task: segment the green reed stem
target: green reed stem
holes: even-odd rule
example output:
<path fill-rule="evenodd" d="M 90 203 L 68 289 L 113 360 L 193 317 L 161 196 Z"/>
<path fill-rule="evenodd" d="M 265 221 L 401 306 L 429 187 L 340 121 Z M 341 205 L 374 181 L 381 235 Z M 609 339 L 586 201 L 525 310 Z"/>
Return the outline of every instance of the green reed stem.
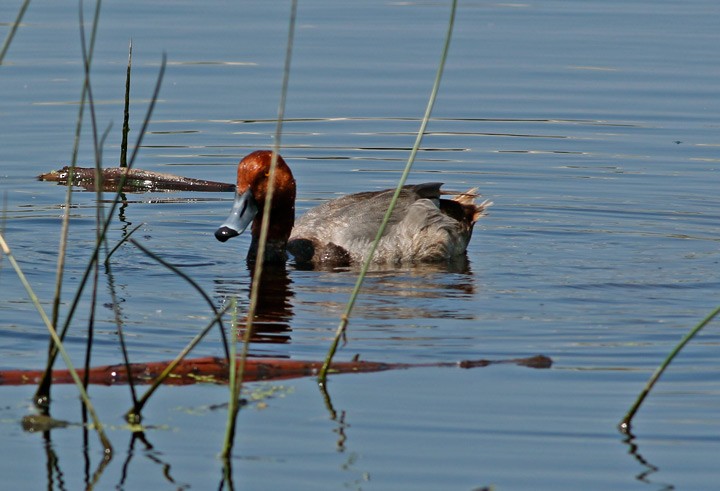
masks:
<path fill-rule="evenodd" d="M 124 114 L 122 132 L 120 160 L 120 167 L 127 167 L 127 151 L 129 127 L 129 113 L 130 91 L 131 68 L 132 60 L 132 40 L 130 40 L 128 62 L 126 76 L 124 106 Z"/>
<path fill-rule="evenodd" d="M 25 0 L 21 6 L 16 17 L 15 22 L 11 24 L 10 30 L 7 35 L 0 50 L 0 65 L 2 65 L 5 56 L 8 51 L 15 34 L 20 25 L 22 19 L 30 3 L 30 0 Z"/>
<path fill-rule="evenodd" d="M 63 359 L 71 376 L 79 391 L 81 399 L 91 416 L 100 440 L 105 452 L 106 458 L 110 458 L 112 454 L 112 447 L 104 432 L 103 427 L 98 417 L 80 378 L 56 331 L 50 320 L 46 314 L 38 298 L 35 294 L 30 284 L 13 255 L 2 234 L 0 234 L 0 247 L 15 271 L 33 304 L 47 328 L 56 347 Z"/>
<path fill-rule="evenodd" d="M 94 262 L 98 257 L 101 244 L 96 243 L 87 266 L 81 279 L 67 317 L 60 334 L 62 340 L 65 336 L 73 317 Z M 164 74 L 167 60 L 166 54 L 163 53 L 161 65 L 153 95 L 134 150 L 128 168 L 133 166 L 135 159 L 143 137 L 145 133 L 157 99 Z M 123 174 L 120 179 L 118 184 L 118 188 L 102 229 L 101 238 L 105 237 L 112 221 L 113 214 L 123 195 L 122 190 L 127 178 L 127 174 Z M 55 358 L 55 354 L 51 354 L 47 370 L 44 377 L 47 377 Z"/>
<path fill-rule="evenodd" d="M 95 261 L 93 279 L 92 296 L 90 306 L 90 313 L 88 321 L 88 331 L 86 346 L 85 361 L 84 365 L 85 371 L 83 382 L 85 388 L 88 388 L 92 350 L 94 339 L 94 333 L 95 317 L 97 305 L 97 296 L 100 270 L 99 263 Z M 99 148 L 96 149 L 96 179 L 99 178 L 100 180 L 96 187 L 96 242 L 101 240 L 99 233 L 101 226 L 104 221 L 102 201 L 102 176 L 100 171 L 102 166 L 101 160 L 102 156 L 101 150 L 103 147 L 110 130 L 110 124 L 96 144 Z M 93 110 L 93 132 L 96 131 L 95 115 Z M 94 104 L 89 92 L 88 91 L 90 106 Z M 107 251 L 107 242 L 105 238 L 105 245 Z M 97 141 L 97 137 L 93 138 Z"/>
<path fill-rule="evenodd" d="M 78 305 L 94 263 L 98 259 L 101 242 L 96 243 L 79 285 L 60 334 L 60 340 L 64 339 Z M 163 53 L 161 65 L 152 98 L 137 140 L 136 146 L 127 168 L 132 168 L 157 100 L 164 75 L 167 61 L 167 55 Z M 47 405 L 52 368 L 57 352 L 53 347 L 50 351 L 45 372 L 36 392 L 35 401 L 39 407 Z M 113 214 L 123 195 L 122 190 L 128 175 L 123 174 L 119 180 L 117 192 L 111 205 L 101 235 L 101 239 L 105 237 L 112 221 Z"/>
<path fill-rule="evenodd" d="M 231 331 L 232 341 L 230 344 L 230 353 L 228 383 L 230 392 L 230 398 L 228 408 L 227 421 L 225 437 L 221 454 L 221 458 L 225 461 L 225 470 L 229 471 L 229 460 L 234 434 L 229 430 L 234 427 L 234 421 L 239 411 L 240 399 L 240 393 L 235 392 L 241 388 L 241 385 L 237 383 L 238 370 L 237 355 L 237 340 L 238 336 L 237 315 L 237 298 L 233 297 L 230 301 L 230 308 L 232 312 L 231 325 Z M 232 476 L 226 475 L 225 478 L 227 480 Z"/>
<path fill-rule="evenodd" d="M 445 64 L 449 50 L 454 24 L 457 0 L 453 0 L 445 41 L 435 79 L 423 119 L 407 162 L 390 203 L 366 258 L 341 318 L 334 337 L 319 374 L 318 381 L 322 386 L 326 383 L 328 371 L 341 339 L 346 331 L 350 316 L 371 263 L 378 244 L 384 233 L 397 202 L 399 196 L 410 172 L 425 133 L 439 89 Z"/>
<path fill-rule="evenodd" d="M 129 165 L 130 169 L 133 166 L 135 158 L 151 116 L 158 96 L 166 65 L 166 55 L 163 54 L 162 62 L 155 89 L 137 143 Z M 106 236 L 115 210 L 124 195 L 122 191 L 128 174 L 122 174 L 118 184 L 118 188 L 112 203 L 100 236 L 103 240 Z M 88 264 L 72 306 L 65 325 L 63 329 L 63 337 L 68 324 L 71 319 L 78 302 L 92 264 Z M 91 259 L 91 263 L 97 259 L 99 250 L 101 244 L 97 243 L 93 252 Z"/>
<path fill-rule="evenodd" d="M 139 424 L 141 420 L 141 412 L 144 406 L 155 391 L 173 371 L 177 366 L 207 334 L 231 307 L 229 303 L 228 305 L 218 311 L 218 312 L 203 330 L 196 335 L 186 346 L 167 366 L 155 379 L 152 384 L 148 389 L 125 415 L 126 420 L 131 424 Z"/>
<path fill-rule="evenodd" d="M 84 73 L 87 84 L 87 98 L 89 106 L 91 119 L 94 152 L 96 190 L 96 241 L 98 245 L 104 240 L 100 235 L 100 229 L 104 220 L 102 200 L 102 188 L 103 184 L 102 171 L 102 148 L 112 125 L 108 125 L 102 136 L 98 139 L 98 129 L 92 87 L 90 80 L 90 61 L 85 36 L 84 21 L 84 14 L 81 2 L 81 8 L 79 14 L 81 27 L 80 32 L 82 58 L 84 63 Z M 94 261 L 90 309 L 88 324 L 86 347 L 84 386 L 87 390 L 89 378 L 89 373 L 94 335 L 94 329 L 98 286 L 100 270 L 98 261 Z"/>
<path fill-rule="evenodd" d="M 108 264 L 110 259 L 115 252 L 126 242 L 130 239 L 133 234 L 140 228 L 147 224 L 144 222 L 139 224 L 128 232 L 125 236 L 123 236 L 113 248 L 108 252 L 106 252 L 105 264 Z"/>
<path fill-rule="evenodd" d="M 56 275 L 55 292 L 53 297 L 52 320 L 52 325 L 57 327 L 59 319 L 59 310 L 61 301 L 69 227 L 70 208 L 72 200 L 72 186 L 68 185 L 66 191 L 65 208 L 62 220 L 57 262 L 56 269 Z M 48 348 L 48 360 L 46 366 L 46 371 L 35 393 L 34 403 L 43 413 L 47 414 L 49 410 L 50 398 L 51 372 L 56 354 L 54 344 L 50 342 Z M 76 124 L 73 148 L 68 174 L 68 182 L 72 182 L 78 154 L 86 99 L 89 87 L 89 69 L 85 71 Z M 97 0 L 87 56 L 83 55 L 83 62 L 85 67 L 90 67 L 93 57 L 101 4 L 101 0 Z M 79 4 L 79 14 L 81 34 L 84 37 L 84 26 L 83 5 L 82 0 Z M 60 339 L 64 339 L 64 331 Z"/>
<path fill-rule="evenodd" d="M 114 282 L 114 276 L 112 270 L 111 263 L 107 260 L 108 252 L 106 246 L 105 250 L 106 254 L 105 270 L 108 280 L 108 285 L 110 290 L 111 300 L 115 322 L 117 328 L 118 338 L 125 368 L 128 375 L 128 384 L 130 391 L 133 404 L 137 404 L 137 396 L 134 382 L 131 376 L 130 362 L 125 340 L 123 322 L 120 309 L 120 305 L 117 298 Z M 86 376 L 89 376 L 89 369 L 88 372 Z"/>
<path fill-rule="evenodd" d="M 669 365 L 689 341 L 693 339 L 696 335 L 720 313 L 720 306 L 714 310 L 698 324 L 686 334 L 658 368 L 654 372 L 637 398 L 635 402 L 619 424 L 619 429 L 624 433 L 629 433 L 632 419 L 639 409 L 643 402 Z"/>
<path fill-rule="evenodd" d="M 153 112 L 159 96 L 160 89 L 164 75 L 167 63 L 167 54 L 163 51 L 159 73 L 150 103 L 137 138 L 135 146 L 129 162 L 128 163 L 128 168 L 132 167 L 135 161 L 145 135 Z M 126 175 L 123 175 L 120 181 L 118 189 L 118 194 L 121 191 L 126 179 Z M 117 197 L 116 202 L 112 205 L 117 206 Z"/>
<path fill-rule="evenodd" d="M 247 358 L 259 293 L 264 261 L 264 257 L 270 218 L 272 201 L 274 190 L 276 165 L 281 145 L 282 130 L 288 89 L 297 12 L 297 0 L 292 0 L 291 7 L 288 35 L 280 99 L 278 106 L 278 112 L 275 138 L 268 179 L 268 186 L 263 211 L 263 215 L 254 270 L 250 296 L 250 303 L 247 314 L 246 325 L 239 364 L 235 390 L 230 392 L 238 397 L 241 392 L 245 363 Z M 238 404 L 233 405 L 235 411 L 229 421 L 225 443 L 221 456 L 228 458 L 232 450 L 232 443 L 234 439 L 237 417 L 240 405 Z"/>

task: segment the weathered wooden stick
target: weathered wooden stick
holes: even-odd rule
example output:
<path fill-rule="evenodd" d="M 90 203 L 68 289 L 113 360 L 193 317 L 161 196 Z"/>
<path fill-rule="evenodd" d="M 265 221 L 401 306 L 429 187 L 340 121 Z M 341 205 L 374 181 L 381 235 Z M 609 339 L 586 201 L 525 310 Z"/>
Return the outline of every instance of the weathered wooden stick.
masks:
<path fill-rule="evenodd" d="M 499 364 L 513 364 L 534 368 L 550 368 L 553 362 L 549 357 L 538 355 L 533 357 L 501 360 L 491 360 L 483 359 L 454 362 L 419 363 L 392 363 L 361 361 L 338 362 L 331 364 L 330 373 L 353 373 L 372 372 L 423 367 L 448 367 L 473 368 Z M 324 362 L 269 358 L 247 359 L 243 381 L 278 380 L 317 375 Z M 225 358 L 204 357 L 185 360 L 179 364 L 168 378 L 165 384 L 178 385 L 196 384 L 200 382 L 221 384 L 228 383 L 228 365 Z M 125 365 L 112 365 L 92 368 L 89 373 L 90 384 L 110 385 L 127 383 L 127 374 Z M 37 383 L 43 372 L 39 370 L 0 370 L 0 385 L 24 385 Z M 140 384 L 148 384 L 168 365 L 168 361 L 140 363 L 131 364 L 133 382 Z M 56 384 L 72 383 L 68 370 L 54 370 L 52 380 Z M 84 370 L 77 370 L 80 377 L 84 376 Z"/>
<path fill-rule="evenodd" d="M 224 183 L 184 177 L 171 174 L 161 173 L 139 169 L 131 169 L 120 167 L 103 168 L 103 191 L 117 191 L 118 183 L 123 175 L 128 174 L 123 188 L 123 192 L 170 191 L 225 192 L 235 192 L 235 184 Z M 72 185 L 80 186 L 89 190 L 95 190 L 95 168 L 74 167 Z M 66 166 L 59 170 L 46 173 L 38 176 L 39 180 L 55 182 L 64 185 L 68 185 L 69 167 Z"/>

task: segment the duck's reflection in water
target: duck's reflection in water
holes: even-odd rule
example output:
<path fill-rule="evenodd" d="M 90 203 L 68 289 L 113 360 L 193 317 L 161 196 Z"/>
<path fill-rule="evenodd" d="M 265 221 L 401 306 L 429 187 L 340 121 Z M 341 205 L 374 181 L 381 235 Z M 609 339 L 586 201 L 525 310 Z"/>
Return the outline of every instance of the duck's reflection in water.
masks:
<path fill-rule="evenodd" d="M 284 264 L 265 264 L 260 282 L 258 299 L 251 338 L 251 343 L 271 343 L 280 344 L 290 342 L 290 321 L 293 316 L 291 298 L 294 294 L 291 289 L 291 280 Z M 245 316 L 250 306 L 250 285 L 247 280 L 237 279 L 216 279 L 216 293 L 225 303 L 233 296 L 237 297 L 238 305 L 238 311 L 237 324 L 240 331 L 239 336 L 243 336 L 247 318 Z M 253 265 L 248 265 L 251 280 L 254 274 L 254 269 Z"/>
<path fill-rule="evenodd" d="M 379 266 L 374 267 L 369 271 L 362 288 L 359 301 L 354 308 L 354 316 L 369 319 L 456 318 L 466 316 L 453 299 L 473 297 L 476 289 L 475 281 L 469 262 L 464 255 L 451 262 L 416 264 L 397 267 Z M 294 289 L 302 299 L 302 305 L 306 308 L 310 306 L 323 317 L 332 316 L 337 317 L 342 314 L 357 277 L 358 269 L 329 272 L 296 273 Z"/>
<path fill-rule="evenodd" d="M 369 271 L 360 294 L 360 300 L 355 306 L 354 317 L 370 319 L 461 318 L 471 314 L 458 308 L 456 299 L 473 297 L 476 288 L 474 278 L 467 258 L 462 256 L 451 262 L 397 266 L 376 266 Z M 284 264 L 264 264 L 251 342 L 256 343 L 288 343 L 291 339 L 291 322 L 296 310 L 312 312 L 311 317 L 318 318 L 339 317 L 343 312 L 359 272 L 358 268 L 339 268 L 319 270 L 302 270 L 290 264 L 290 272 Z M 244 315 L 249 307 L 250 285 L 246 279 L 217 279 L 216 284 L 216 294 L 226 303 L 233 295 L 238 298 L 238 325 L 242 334 L 246 321 Z M 254 275 L 254 269 L 249 266 L 250 276 Z M 296 292 L 301 292 L 301 296 L 296 300 Z"/>

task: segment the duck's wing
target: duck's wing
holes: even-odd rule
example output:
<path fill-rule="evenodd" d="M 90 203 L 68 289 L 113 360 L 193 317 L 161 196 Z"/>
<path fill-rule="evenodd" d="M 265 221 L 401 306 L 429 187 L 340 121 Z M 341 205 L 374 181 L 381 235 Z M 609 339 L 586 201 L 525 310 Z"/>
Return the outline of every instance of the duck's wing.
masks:
<path fill-rule="evenodd" d="M 332 200 L 310 210 L 297 220 L 288 243 L 288 250 L 300 262 L 333 262 L 339 264 L 362 260 L 363 254 L 374 239 L 394 193 L 394 188 L 378 191 L 357 193 Z M 409 207 L 419 200 L 428 199 L 439 204 L 441 182 L 403 186 L 385 234 L 389 234 L 405 216 Z"/>
<path fill-rule="evenodd" d="M 465 253 L 472 234 L 474 223 L 485 214 L 485 209 L 493 203 L 486 201 L 477 205 L 475 200 L 478 196 L 475 189 L 462 193 L 450 193 L 457 195 L 452 199 L 440 199 L 440 185 L 436 183 L 428 183 L 415 186 L 411 190 L 415 199 L 404 201 L 398 209 L 376 249 L 374 261 L 384 263 L 433 262 L 444 261 L 461 256 Z M 355 239 L 360 243 L 354 244 L 358 254 L 365 258 L 369 243 L 361 244 L 362 236 Z"/>
<path fill-rule="evenodd" d="M 385 214 L 394 193 L 394 188 L 380 191 L 366 192 L 352 194 L 326 202 L 321 205 L 310 210 L 297 220 L 290 238 L 313 238 L 329 241 L 339 241 L 343 242 L 364 237 L 374 238 Z M 404 186 L 399 196 L 397 204 L 389 224 L 391 226 L 401 220 L 409 206 L 419 199 L 439 199 L 441 183 L 425 183 L 421 184 Z"/>

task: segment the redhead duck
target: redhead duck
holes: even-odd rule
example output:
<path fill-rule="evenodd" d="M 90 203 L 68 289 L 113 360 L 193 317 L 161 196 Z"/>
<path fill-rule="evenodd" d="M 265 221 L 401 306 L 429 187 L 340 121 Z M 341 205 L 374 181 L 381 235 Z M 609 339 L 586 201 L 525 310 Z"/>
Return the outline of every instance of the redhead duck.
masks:
<path fill-rule="evenodd" d="M 394 192 L 393 189 L 352 194 L 329 201 L 309 211 L 295 223 L 295 207 L 296 185 L 292 172 L 282 157 L 278 156 L 275 174 L 275 183 L 265 255 L 265 262 L 285 262 L 289 251 L 299 265 L 326 265 L 341 266 L 364 261 Z M 404 186 L 390 220 L 373 258 L 374 263 L 438 262 L 452 259 L 465 253 L 475 222 L 484 215 L 491 202 L 475 203 L 475 188 L 452 199 L 441 199 L 440 183 L 424 183 Z M 252 241 L 246 258 L 252 262 L 256 257 L 272 155 L 271 151 L 255 151 L 241 160 L 237 169 L 237 185 L 234 203 L 229 217 L 215 233 L 215 237 L 222 242 L 239 235 L 252 223 Z"/>

